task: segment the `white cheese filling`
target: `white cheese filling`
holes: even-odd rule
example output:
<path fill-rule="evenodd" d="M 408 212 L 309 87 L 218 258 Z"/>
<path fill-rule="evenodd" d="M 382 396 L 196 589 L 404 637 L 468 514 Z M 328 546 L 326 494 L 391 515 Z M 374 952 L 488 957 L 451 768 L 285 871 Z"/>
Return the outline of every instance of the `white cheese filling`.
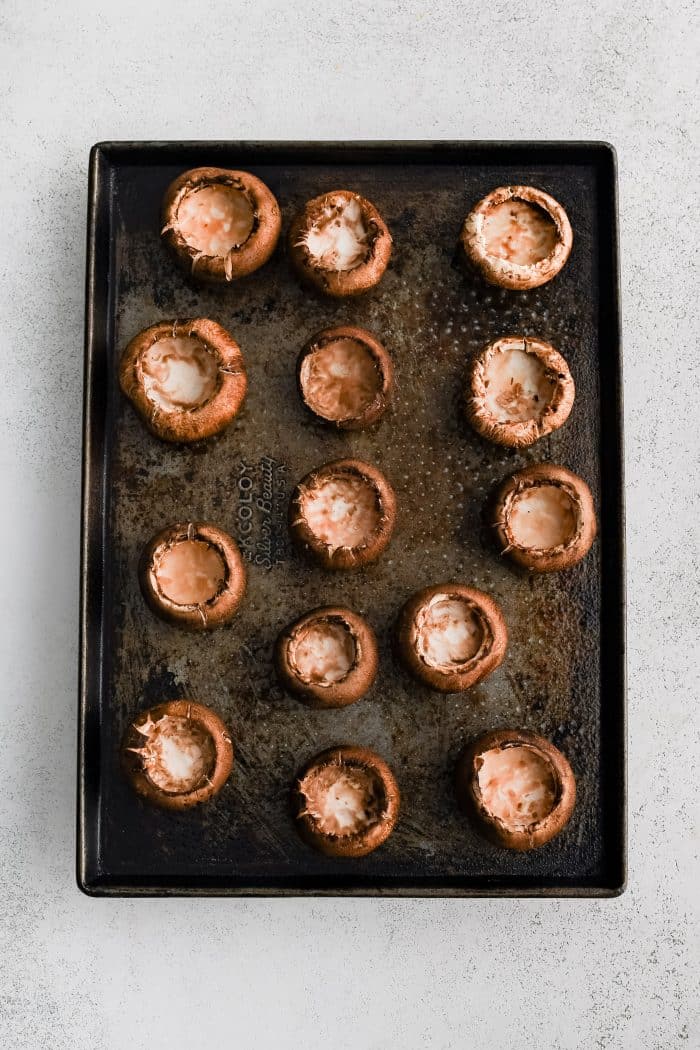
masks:
<path fill-rule="evenodd" d="M 484 216 L 482 229 L 487 254 L 523 266 L 532 265 L 546 258 L 553 252 L 558 240 L 557 226 L 545 211 L 535 205 L 514 198 L 490 208 Z"/>
<path fill-rule="evenodd" d="M 420 613 L 417 625 L 417 642 L 419 654 L 427 664 L 438 669 L 453 669 L 468 662 L 478 653 L 483 641 L 483 628 L 479 617 L 467 602 L 446 594 L 434 597 Z"/>
<path fill-rule="evenodd" d="M 306 810 L 313 818 L 319 831 L 325 834 L 343 837 L 363 832 L 380 821 L 383 802 L 383 793 L 372 773 L 360 767 L 337 765 L 332 765 L 309 773 L 300 786 L 306 800 Z"/>
<path fill-rule="evenodd" d="M 218 383 L 218 358 L 196 338 L 180 336 L 167 336 L 156 340 L 142 355 L 140 361 L 145 393 L 149 400 L 163 412 L 192 411 L 209 401 L 216 391 Z"/>
<path fill-rule="evenodd" d="M 300 503 L 301 513 L 312 533 L 331 549 L 347 548 L 351 549 L 366 545 L 379 528 L 381 520 L 381 514 L 377 492 L 372 484 L 359 476 L 341 474 L 335 477 L 325 478 L 302 493 Z"/>
<path fill-rule="evenodd" d="M 222 185 L 210 185 L 188 192 L 180 201 L 177 212 L 176 227 L 188 245 L 206 256 L 215 257 L 225 256 L 230 250 L 243 244 L 252 232 L 254 221 L 254 207 L 244 192 L 232 186 Z"/>
<path fill-rule="evenodd" d="M 198 788 L 210 776 L 215 764 L 215 746 L 210 734 L 201 726 L 187 718 L 165 715 L 156 722 L 148 721 L 136 729 L 146 739 L 142 748 L 136 751 L 142 759 L 144 771 L 150 780 L 164 792 L 175 794 L 188 793 Z"/>
<path fill-rule="evenodd" d="M 485 808 L 505 825 L 515 830 L 523 829 L 542 820 L 552 812 L 556 798 L 556 786 L 552 768 L 545 758 L 527 746 L 516 745 L 508 747 L 490 749 L 480 756 L 481 764 L 477 774 L 479 789 Z"/>
<path fill-rule="evenodd" d="M 527 487 L 515 495 L 510 505 L 507 523 L 513 540 L 517 546 L 527 549 L 547 550 L 568 545 L 576 535 L 578 523 L 578 506 L 562 486 L 545 482 Z"/>
<path fill-rule="evenodd" d="M 352 634 L 348 627 L 340 622 L 327 620 L 311 623 L 296 633 L 290 647 L 290 659 L 298 675 L 304 682 L 325 686 L 342 681 L 354 666 L 356 658 L 356 645 Z"/>
<path fill-rule="evenodd" d="M 369 250 L 369 231 L 366 225 L 359 202 L 353 198 L 349 200 L 341 199 L 326 208 L 322 217 L 309 227 L 302 236 L 300 243 L 305 245 L 315 264 L 323 269 L 333 271 L 348 271 L 356 268 L 366 260 Z"/>
<path fill-rule="evenodd" d="M 186 606 L 202 604 L 212 599 L 219 591 L 225 579 L 226 573 L 225 563 L 219 551 L 207 543 L 199 540 L 184 540 L 166 549 L 154 569 L 160 590 L 166 598 L 178 605 Z"/>
<path fill-rule="evenodd" d="M 338 339 L 319 348 L 308 354 L 303 361 L 300 377 L 302 388 L 308 405 L 323 418 L 336 421 L 357 418 L 374 401 L 382 386 L 382 378 L 371 354 L 362 344 L 352 339 Z"/>
<path fill-rule="evenodd" d="M 501 423 L 533 420 L 540 421 L 556 389 L 556 382 L 550 378 L 545 367 L 536 355 L 519 349 L 510 349 L 495 352 L 489 355 L 484 372 L 484 383 L 486 390 L 483 404 L 494 420 Z"/>

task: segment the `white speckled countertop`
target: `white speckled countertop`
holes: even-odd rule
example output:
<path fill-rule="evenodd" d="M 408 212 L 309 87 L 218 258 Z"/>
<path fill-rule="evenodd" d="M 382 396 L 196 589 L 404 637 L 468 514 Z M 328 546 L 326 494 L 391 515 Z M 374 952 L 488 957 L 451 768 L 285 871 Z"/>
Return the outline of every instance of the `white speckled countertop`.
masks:
<path fill-rule="evenodd" d="M 690 3 L 597 0 L 580 6 L 529 3 L 399 0 L 349 3 L 216 0 L 209 2 L 5 0 L 0 8 L 1 358 L 2 609 L 0 775 L 0 1044 L 4 1050 L 155 1050 L 200 1046 L 383 1048 L 654 1048 L 700 1047 L 697 898 L 698 496 L 698 355 L 697 92 L 693 93 L 699 25 Z M 73 882 L 84 240 L 88 150 L 97 139 L 475 138 L 606 139 L 619 150 L 628 499 L 630 798 L 630 888 L 613 901 L 89 900 Z"/>

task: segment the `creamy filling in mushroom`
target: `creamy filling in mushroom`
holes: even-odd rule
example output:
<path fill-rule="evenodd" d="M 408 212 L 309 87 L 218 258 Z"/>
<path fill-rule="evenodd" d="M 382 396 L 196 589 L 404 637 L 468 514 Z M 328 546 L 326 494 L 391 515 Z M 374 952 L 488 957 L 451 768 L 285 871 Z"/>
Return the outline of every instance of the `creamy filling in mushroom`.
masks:
<path fill-rule="evenodd" d="M 535 354 L 517 349 L 496 351 L 489 356 L 484 372 L 485 396 L 483 406 L 498 423 L 540 421 L 555 392 L 556 384 L 541 361 Z"/>
<path fill-rule="evenodd" d="M 307 354 L 302 365 L 300 379 L 306 401 L 313 410 L 326 419 L 339 421 L 359 417 L 375 399 L 382 386 L 382 377 L 370 352 L 358 341 L 351 339 L 337 339 Z"/>
<path fill-rule="evenodd" d="M 166 549 L 160 557 L 155 568 L 155 573 L 160 591 L 168 599 L 178 605 L 186 606 L 204 604 L 216 596 L 224 583 L 226 575 L 226 567 L 220 552 L 214 547 L 202 540 L 182 540 Z"/>
<path fill-rule="evenodd" d="M 200 407 L 210 400 L 216 391 L 218 383 L 218 360 L 216 355 L 195 338 L 182 336 L 166 336 L 157 340 L 143 354 L 140 361 L 145 393 L 149 400 L 163 412 L 190 411 Z"/>
<path fill-rule="evenodd" d="M 214 743 L 210 734 L 204 727 L 188 718 L 165 715 L 156 722 L 149 721 L 136 728 L 145 739 L 143 746 L 135 751 L 140 755 L 146 775 L 162 791 L 172 794 L 188 793 L 198 788 L 207 780 L 214 768 L 216 755 Z"/>
<path fill-rule="evenodd" d="M 324 834 L 343 837 L 364 832 L 379 822 L 384 804 L 384 793 L 376 778 L 370 771 L 358 766 L 338 765 L 326 766 L 307 775 L 300 786 L 306 801 L 306 811 L 313 819 L 319 831 Z"/>
<path fill-rule="evenodd" d="M 530 747 L 519 745 L 491 749 L 480 755 L 480 764 L 477 775 L 482 801 L 487 811 L 510 829 L 519 830 L 541 821 L 552 812 L 556 799 L 556 782 L 550 763 Z"/>
<path fill-rule="evenodd" d="M 324 478 L 302 494 L 300 507 L 302 515 L 313 534 L 331 549 L 356 548 L 366 545 L 381 524 L 381 512 L 377 493 L 373 485 L 362 477 L 341 474 L 336 477 Z"/>
<path fill-rule="evenodd" d="M 314 263 L 322 269 L 333 271 L 347 271 L 355 269 L 365 261 L 369 252 L 369 233 L 359 202 L 353 198 L 349 200 L 341 200 L 325 209 L 323 216 L 310 226 L 302 236 L 300 243 L 306 247 Z"/>
<path fill-rule="evenodd" d="M 224 256 L 233 248 L 241 246 L 251 234 L 254 223 L 254 208 L 244 191 L 232 186 L 218 184 L 207 186 L 188 192 L 179 203 L 176 221 L 177 229 L 189 246 L 207 256 L 216 257 Z"/>
<path fill-rule="evenodd" d="M 306 683 L 327 686 L 341 681 L 346 678 L 356 661 L 356 643 L 348 625 L 336 621 L 320 620 L 304 627 L 296 633 L 290 645 L 290 659 L 300 679 Z"/>
<path fill-rule="evenodd" d="M 548 257 L 556 247 L 558 236 L 556 224 L 544 210 L 534 205 L 517 199 L 502 202 L 487 211 L 483 221 L 483 235 L 487 254 L 523 266 L 532 265 Z"/>
<path fill-rule="evenodd" d="M 513 542 L 521 548 L 546 550 L 568 545 L 576 535 L 578 523 L 578 508 L 576 503 L 565 489 L 558 485 L 543 483 L 530 486 L 515 494 L 510 506 L 507 523 Z"/>
<path fill-rule="evenodd" d="M 468 603 L 458 598 L 447 595 L 435 596 L 420 613 L 417 625 L 417 642 L 419 654 L 427 664 L 437 669 L 451 671 L 457 666 L 466 664 L 477 654 L 484 640 L 484 632 L 480 617 Z"/>

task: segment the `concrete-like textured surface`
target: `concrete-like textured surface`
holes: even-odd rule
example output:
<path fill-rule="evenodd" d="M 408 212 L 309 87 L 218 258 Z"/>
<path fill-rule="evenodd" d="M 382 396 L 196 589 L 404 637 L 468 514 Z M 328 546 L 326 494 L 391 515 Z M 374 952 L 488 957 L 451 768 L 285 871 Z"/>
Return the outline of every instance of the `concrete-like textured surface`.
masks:
<path fill-rule="evenodd" d="M 123 0 L 115 4 L 5 0 L 0 9 L 1 244 L 2 404 L 2 696 L 0 830 L 0 1044 L 4 1050 L 133 1050 L 206 1045 L 348 1047 L 670 1048 L 700 1045 L 697 968 L 697 602 L 698 590 L 697 281 L 697 22 L 691 3 L 596 2 L 574 5 L 457 2 L 315 3 Z M 630 731 L 630 887 L 621 899 L 606 902 L 451 901 L 91 901 L 81 896 L 72 882 L 84 231 L 87 148 L 99 138 L 198 138 L 605 138 L 617 145 L 620 159 L 628 485 Z"/>

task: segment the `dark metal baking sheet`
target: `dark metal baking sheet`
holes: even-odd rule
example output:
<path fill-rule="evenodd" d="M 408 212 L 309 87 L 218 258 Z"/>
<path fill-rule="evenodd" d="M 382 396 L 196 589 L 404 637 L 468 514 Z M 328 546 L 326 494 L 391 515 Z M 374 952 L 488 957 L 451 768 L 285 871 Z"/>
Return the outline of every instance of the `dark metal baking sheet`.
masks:
<path fill-rule="evenodd" d="M 610 146 L 595 143 L 268 144 L 204 143 L 103 143 L 92 149 L 89 187 L 79 744 L 78 883 L 91 894 L 281 894 L 610 896 L 620 892 L 625 882 L 624 649 L 622 422 L 615 157 Z M 201 289 L 181 274 L 159 242 L 158 215 L 162 193 L 175 174 L 202 163 L 251 170 L 270 186 L 282 205 L 285 227 L 296 208 L 323 190 L 355 188 L 375 202 L 394 235 L 394 258 L 378 289 L 354 302 L 334 302 L 306 293 L 291 276 L 283 247 L 262 270 L 229 288 Z M 243 348 L 251 387 L 243 412 L 221 439 L 205 447 L 170 447 L 151 437 L 117 390 L 118 354 L 131 336 L 157 319 L 209 315 L 230 329 Z M 466 740 L 500 724 L 529 727 L 553 739 L 569 757 L 578 780 L 578 803 L 570 824 L 559 838 L 529 855 L 500 850 L 483 840 L 457 811 L 452 788 L 453 763 Z M 234 773 L 217 800 L 193 812 L 174 814 L 151 810 L 134 796 L 118 771 L 118 746 L 126 724 L 144 706 L 177 696 L 195 697 L 219 710 L 232 729 L 236 753 Z M 541 335 L 559 347 L 570 363 L 578 394 L 567 426 L 523 452 L 497 448 L 479 439 L 463 422 L 460 394 L 467 355 L 493 337 L 516 332 Z M 438 695 L 410 680 L 391 655 L 390 628 L 404 599 L 419 586 L 452 578 L 477 585 L 498 598 L 509 626 L 510 646 L 503 667 L 467 695 Z M 291 486 L 310 468 L 347 453 L 365 458 L 385 471 L 397 490 L 400 520 L 390 549 L 376 565 L 358 574 L 325 574 L 289 548 L 284 515 Z M 518 575 L 495 552 L 480 522 L 483 503 L 494 484 L 515 468 L 544 459 L 563 463 L 589 480 L 599 512 L 600 536 L 588 558 L 570 572 L 537 578 Z M 368 858 L 342 861 L 322 857 L 300 842 L 288 811 L 288 790 L 296 770 L 310 755 L 339 742 L 356 742 L 379 750 L 396 772 L 403 798 L 400 822 L 388 842 Z M 136 565 L 142 544 L 161 526 L 182 519 L 211 519 L 236 535 L 251 563 L 248 595 L 234 623 L 212 634 L 188 635 L 153 618 L 137 590 Z M 575 233 L 572 257 L 554 282 L 525 293 L 494 289 L 463 273 L 453 257 L 459 227 L 469 206 L 496 185 L 512 182 L 540 185 L 565 205 Z M 308 608 L 325 601 L 347 603 L 369 617 L 381 641 L 381 671 L 369 696 L 346 710 L 312 712 L 279 690 L 270 660 L 278 629 Z M 371 433 L 335 434 L 314 424 L 305 413 L 294 388 L 297 349 L 314 330 L 343 321 L 376 331 L 394 356 L 398 388 L 392 412 Z"/>

